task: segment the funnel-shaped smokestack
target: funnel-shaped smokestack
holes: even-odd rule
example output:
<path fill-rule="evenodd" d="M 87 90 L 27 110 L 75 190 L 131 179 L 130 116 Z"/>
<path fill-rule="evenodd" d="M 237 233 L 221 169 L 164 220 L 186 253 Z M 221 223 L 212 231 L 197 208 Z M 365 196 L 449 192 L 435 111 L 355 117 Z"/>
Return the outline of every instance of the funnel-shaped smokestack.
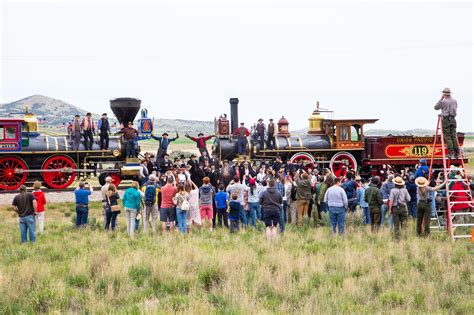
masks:
<path fill-rule="evenodd" d="M 238 109 L 239 99 L 237 98 L 230 98 L 229 103 L 230 101 L 231 109 L 231 133 L 239 127 L 238 113 Z"/>
<path fill-rule="evenodd" d="M 110 101 L 110 107 L 118 121 L 125 126 L 126 126 L 128 122 L 133 122 L 140 108 L 141 104 L 141 100 L 133 98 L 117 98 Z"/>

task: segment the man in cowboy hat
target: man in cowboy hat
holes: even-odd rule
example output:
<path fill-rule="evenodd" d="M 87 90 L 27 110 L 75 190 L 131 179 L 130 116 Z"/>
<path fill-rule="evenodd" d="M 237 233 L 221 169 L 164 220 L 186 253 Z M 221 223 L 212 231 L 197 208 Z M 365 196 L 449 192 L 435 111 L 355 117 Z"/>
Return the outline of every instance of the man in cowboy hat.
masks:
<path fill-rule="evenodd" d="M 394 230 L 394 237 L 397 242 L 400 238 L 400 230 L 401 228 L 404 235 L 407 227 L 408 209 L 407 203 L 411 200 L 409 193 L 405 187 L 405 182 L 399 175 L 392 181 L 395 186 L 390 192 L 388 203 L 389 211 L 392 216 L 393 220 Z"/>
<path fill-rule="evenodd" d="M 435 110 L 441 110 L 442 122 L 442 129 L 444 137 L 445 142 L 448 150 L 448 158 L 452 159 L 459 158 L 459 150 L 457 138 L 456 128 L 457 126 L 455 118 L 457 114 L 457 101 L 451 97 L 451 92 L 449 88 L 443 89 L 441 98 L 434 107 Z"/>
<path fill-rule="evenodd" d="M 265 125 L 262 118 L 260 118 L 255 128 L 256 130 L 257 136 L 259 143 L 259 149 L 262 150 L 264 149 L 265 135 Z"/>
<path fill-rule="evenodd" d="M 274 137 L 275 131 L 275 125 L 272 118 L 270 118 L 269 121 L 267 132 L 267 145 L 269 149 L 273 149 L 275 146 L 275 135 Z"/>
<path fill-rule="evenodd" d="M 435 187 L 430 187 L 429 182 L 426 178 L 422 177 L 418 177 L 415 181 L 416 186 L 418 187 L 417 192 L 418 205 L 417 206 L 417 219 L 416 226 L 417 234 L 420 238 L 422 236 L 429 237 L 430 232 L 431 206 L 434 197 L 431 193 L 440 189 L 445 185 L 443 183 Z M 422 225 L 424 225 L 424 233 L 422 233 Z"/>
<path fill-rule="evenodd" d="M 215 135 L 205 136 L 204 135 L 202 132 L 200 132 L 197 138 L 189 136 L 186 132 L 185 137 L 186 137 L 195 142 L 196 142 L 197 147 L 202 156 L 204 151 L 205 152 L 206 152 L 207 157 L 209 157 L 209 154 L 207 148 L 206 141 L 212 139 L 210 138 L 215 137 Z"/>
<path fill-rule="evenodd" d="M 168 133 L 164 132 L 161 137 L 157 136 L 151 135 L 152 138 L 159 141 L 159 145 L 156 158 L 156 163 L 158 164 L 165 154 L 167 154 L 167 149 L 169 145 L 172 141 L 174 141 L 180 137 L 176 131 L 176 137 L 174 138 L 170 138 L 168 137 Z"/>

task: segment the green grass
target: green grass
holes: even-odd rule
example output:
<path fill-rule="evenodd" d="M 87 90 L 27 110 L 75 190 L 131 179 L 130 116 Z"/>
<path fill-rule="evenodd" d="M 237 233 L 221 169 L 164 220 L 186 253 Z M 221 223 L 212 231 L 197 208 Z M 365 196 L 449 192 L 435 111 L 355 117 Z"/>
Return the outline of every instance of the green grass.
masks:
<path fill-rule="evenodd" d="M 0 313 L 95 313 L 104 314 L 127 313 L 223 313 L 227 314 L 252 313 L 320 313 L 324 314 L 411 313 L 421 314 L 432 313 L 469 314 L 474 308 L 473 244 L 469 242 L 450 242 L 444 233 L 434 234 L 428 240 L 416 238 L 410 220 L 408 240 L 394 243 L 386 230 L 374 235 L 356 218 L 355 223 L 349 223 L 347 235 L 342 237 L 332 235 L 327 226 L 317 227 L 306 225 L 300 229 L 290 225 L 285 235 L 272 242 L 265 241 L 262 226 L 231 236 L 227 230 L 217 229 L 212 232 L 202 229 L 183 239 L 176 234 L 140 235 L 134 241 L 125 235 L 123 214 L 120 215 L 120 229 L 115 233 L 107 233 L 100 228 L 101 215 L 98 203 L 94 203 L 90 214 L 95 224 L 83 231 L 74 230 L 72 223 L 75 215 L 72 204 L 52 204 L 46 213 L 46 234 L 38 237 L 37 244 L 20 246 L 18 224 L 13 212 L 0 208 Z"/>

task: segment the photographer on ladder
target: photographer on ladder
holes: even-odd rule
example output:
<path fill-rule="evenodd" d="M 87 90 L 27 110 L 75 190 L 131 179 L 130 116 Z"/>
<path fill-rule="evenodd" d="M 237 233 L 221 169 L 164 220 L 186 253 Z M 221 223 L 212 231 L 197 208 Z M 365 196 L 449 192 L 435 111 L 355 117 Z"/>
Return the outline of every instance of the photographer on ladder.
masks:
<path fill-rule="evenodd" d="M 457 127 L 455 118 L 457 114 L 457 101 L 451 97 L 451 92 L 449 88 L 445 88 L 442 92 L 443 93 L 441 98 L 434 107 L 435 110 L 441 110 L 442 122 L 442 129 L 446 146 L 448 150 L 448 159 L 456 159 L 460 158 L 460 155 L 457 138 L 456 127 Z"/>

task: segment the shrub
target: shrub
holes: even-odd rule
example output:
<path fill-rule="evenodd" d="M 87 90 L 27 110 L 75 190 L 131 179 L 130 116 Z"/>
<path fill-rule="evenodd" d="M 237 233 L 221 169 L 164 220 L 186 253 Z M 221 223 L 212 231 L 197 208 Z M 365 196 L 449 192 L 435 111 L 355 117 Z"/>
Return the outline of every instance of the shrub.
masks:
<path fill-rule="evenodd" d="M 88 276 L 83 274 L 78 274 L 80 275 L 68 275 L 66 279 L 66 283 L 71 286 L 79 287 L 80 288 L 85 288 L 89 286 L 89 283 L 90 281 Z"/>
<path fill-rule="evenodd" d="M 150 278 L 151 274 L 151 270 L 150 267 L 146 266 L 131 266 L 129 269 L 128 274 L 130 278 L 135 284 L 137 286 L 143 286 L 144 283 L 146 279 Z"/>
<path fill-rule="evenodd" d="M 212 287 L 219 284 L 223 278 L 223 272 L 218 268 L 214 266 L 206 266 L 205 268 L 199 271 L 198 278 L 199 281 L 204 288 L 206 290 L 208 290 Z"/>

